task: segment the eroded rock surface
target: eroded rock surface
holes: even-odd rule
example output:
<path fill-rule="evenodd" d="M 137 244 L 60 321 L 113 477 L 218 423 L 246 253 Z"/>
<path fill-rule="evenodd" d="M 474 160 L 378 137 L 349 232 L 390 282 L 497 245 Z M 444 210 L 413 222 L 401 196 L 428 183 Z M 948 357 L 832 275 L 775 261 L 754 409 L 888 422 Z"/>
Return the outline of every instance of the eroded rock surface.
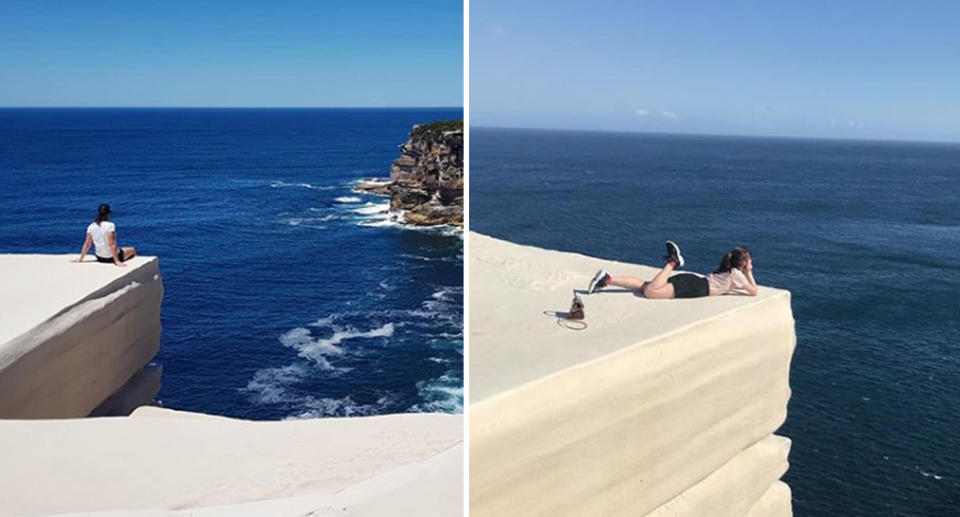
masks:
<path fill-rule="evenodd" d="M 389 187 L 391 199 L 391 209 L 405 211 L 405 223 L 422 226 L 447 225 L 463 226 L 463 132 L 462 121 L 449 121 L 414 126 L 409 138 L 400 148 L 402 154 L 394 162 L 391 169 L 391 183 Z"/>

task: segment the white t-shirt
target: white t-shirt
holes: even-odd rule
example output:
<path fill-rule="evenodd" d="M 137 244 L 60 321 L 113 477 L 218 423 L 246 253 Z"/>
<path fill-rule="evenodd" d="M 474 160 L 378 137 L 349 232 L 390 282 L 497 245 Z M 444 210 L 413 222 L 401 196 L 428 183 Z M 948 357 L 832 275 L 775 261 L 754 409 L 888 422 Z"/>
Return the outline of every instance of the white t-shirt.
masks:
<path fill-rule="evenodd" d="M 108 235 L 112 232 L 115 232 L 115 223 L 108 221 L 102 221 L 99 225 L 94 221 L 87 227 L 87 232 L 92 238 L 97 256 L 102 258 L 113 259 L 113 254 L 110 247 Z"/>

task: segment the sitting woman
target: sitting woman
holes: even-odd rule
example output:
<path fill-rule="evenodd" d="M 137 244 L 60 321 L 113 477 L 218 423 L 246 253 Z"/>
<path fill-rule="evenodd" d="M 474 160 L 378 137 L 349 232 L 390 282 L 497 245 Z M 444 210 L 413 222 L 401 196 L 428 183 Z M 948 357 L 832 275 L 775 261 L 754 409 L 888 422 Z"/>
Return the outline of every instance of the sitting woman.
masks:
<path fill-rule="evenodd" d="M 690 298 L 731 294 L 757 296 L 758 288 L 752 273 L 752 263 L 749 250 L 739 245 L 724 255 L 716 271 L 706 276 L 685 272 L 670 276 L 674 271 L 685 265 L 678 246 L 673 241 L 666 241 L 667 253 L 665 266 L 652 280 L 646 281 L 633 277 L 613 277 L 603 270 L 598 271 L 589 284 L 588 290 L 591 294 L 611 285 L 631 289 L 642 290 L 645 297 L 655 299 Z"/>
<path fill-rule="evenodd" d="M 132 247 L 118 248 L 117 243 L 115 223 L 109 221 L 111 210 L 109 204 L 101 204 L 98 209 L 98 214 L 92 223 L 87 227 L 85 241 L 82 248 L 80 256 L 75 262 L 83 262 L 92 244 L 95 249 L 95 257 L 98 262 L 114 264 L 121 267 L 125 267 L 124 262 L 136 257 L 136 249 Z"/>

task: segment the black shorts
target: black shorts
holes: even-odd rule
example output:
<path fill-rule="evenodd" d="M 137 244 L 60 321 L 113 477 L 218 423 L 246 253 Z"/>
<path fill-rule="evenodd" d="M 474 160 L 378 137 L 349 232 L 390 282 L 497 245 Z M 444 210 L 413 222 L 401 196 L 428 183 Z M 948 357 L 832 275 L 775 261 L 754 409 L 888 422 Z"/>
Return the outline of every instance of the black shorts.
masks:
<path fill-rule="evenodd" d="M 696 275 L 688 273 L 681 273 L 668 278 L 668 282 L 674 286 L 675 298 L 691 298 L 704 297 L 709 295 L 709 284 L 706 278 Z"/>
<path fill-rule="evenodd" d="M 114 262 L 113 258 L 105 258 L 95 255 L 97 261 L 101 263 L 106 263 L 113 264 Z M 119 259 L 122 264 L 126 259 L 123 248 L 118 248 L 117 253 Z"/>

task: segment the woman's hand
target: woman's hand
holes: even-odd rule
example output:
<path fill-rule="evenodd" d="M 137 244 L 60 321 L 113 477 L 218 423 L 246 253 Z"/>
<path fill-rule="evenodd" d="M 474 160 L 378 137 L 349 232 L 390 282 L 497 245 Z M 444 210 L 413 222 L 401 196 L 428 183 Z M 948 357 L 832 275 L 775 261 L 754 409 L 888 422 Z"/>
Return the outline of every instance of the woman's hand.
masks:
<path fill-rule="evenodd" d="M 84 261 L 84 257 L 79 257 L 81 258 L 72 259 L 71 262 L 79 263 Z"/>

